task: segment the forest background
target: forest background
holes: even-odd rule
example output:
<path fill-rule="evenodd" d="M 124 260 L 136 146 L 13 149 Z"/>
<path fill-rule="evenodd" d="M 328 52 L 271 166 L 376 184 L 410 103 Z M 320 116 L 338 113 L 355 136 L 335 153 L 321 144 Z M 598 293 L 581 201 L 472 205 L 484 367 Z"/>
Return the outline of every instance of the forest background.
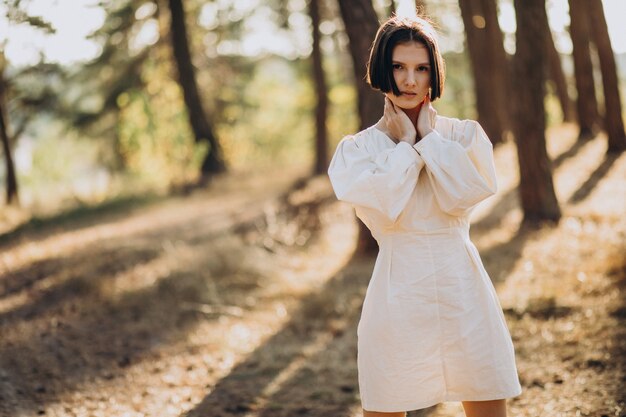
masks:
<path fill-rule="evenodd" d="M 197 179 L 201 160 L 208 150 L 206 142 L 194 141 L 170 46 L 167 7 L 160 11 L 154 2 L 52 2 L 29 0 L 3 6 L 0 38 L 5 59 L 3 66 L 5 108 L 20 191 L 21 207 L 35 215 L 47 215 L 63 209 L 98 202 L 127 194 L 168 191 L 171 187 Z M 200 98 L 211 128 L 223 149 L 223 157 L 230 172 L 252 173 L 272 167 L 313 171 L 315 160 L 315 84 L 311 72 L 312 32 L 307 3 L 303 0 L 247 1 L 186 1 L 187 28 Z M 355 132 L 359 127 L 352 67 L 346 35 L 337 3 L 322 1 L 321 44 L 328 99 L 328 152 L 345 135 Z M 432 2 L 428 10 L 441 26 L 441 45 L 449 69 L 445 95 L 437 104 L 438 113 L 460 118 L 476 118 L 475 93 L 459 3 L 451 0 Z M 546 3 L 554 40 L 567 78 L 574 79 L 567 0 L 551 0 Z M 622 98 L 626 73 L 626 39 L 620 19 L 625 7 L 619 0 L 604 0 L 608 27 L 616 57 Z M 507 53 L 515 52 L 515 14 L 512 1 L 499 1 L 499 20 Z M 546 94 L 547 126 L 560 123 L 564 117 L 553 89 Z M 385 0 L 373 1 L 379 20 L 389 14 L 391 5 Z M 413 2 L 398 2 L 398 13 L 412 13 Z M 19 13 L 41 17 L 36 23 L 20 20 Z M 0 182 L 6 189 L 6 172 L 0 171 Z M 596 69 L 597 91 L 601 94 L 601 82 Z M 569 94 L 575 98 L 572 81 Z"/>

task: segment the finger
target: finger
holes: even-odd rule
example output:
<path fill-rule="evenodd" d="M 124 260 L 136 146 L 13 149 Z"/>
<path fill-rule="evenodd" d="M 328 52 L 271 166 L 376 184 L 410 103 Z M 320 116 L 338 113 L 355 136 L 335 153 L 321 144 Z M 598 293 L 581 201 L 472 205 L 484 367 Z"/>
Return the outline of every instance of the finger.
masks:
<path fill-rule="evenodd" d="M 386 97 L 385 96 L 384 112 L 387 118 L 388 117 L 389 117 L 390 112 L 394 110 L 391 108 L 391 104 L 390 100 Z"/>
<path fill-rule="evenodd" d="M 390 108 L 395 114 L 396 112 L 396 107 L 394 103 L 389 99 L 388 98 L 389 102 Z"/>
<path fill-rule="evenodd" d="M 393 111 L 393 104 L 390 99 L 386 96 L 385 97 L 385 106 L 391 111 Z"/>

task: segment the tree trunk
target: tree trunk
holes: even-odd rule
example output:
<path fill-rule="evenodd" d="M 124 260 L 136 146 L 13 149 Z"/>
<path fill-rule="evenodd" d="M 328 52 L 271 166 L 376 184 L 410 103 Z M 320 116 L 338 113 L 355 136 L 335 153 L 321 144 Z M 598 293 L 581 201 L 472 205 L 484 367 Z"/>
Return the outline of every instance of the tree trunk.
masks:
<path fill-rule="evenodd" d="M 369 58 L 369 49 L 375 37 L 378 27 L 378 18 L 370 0 L 339 0 L 340 11 L 349 40 L 349 47 L 353 63 L 353 68 L 357 90 L 358 106 L 358 111 L 360 119 L 360 130 L 376 123 L 381 118 L 384 102 L 384 97 L 381 93 L 370 88 L 366 81 L 366 65 Z"/>
<path fill-rule="evenodd" d="M 171 32 L 172 46 L 178 72 L 179 81 L 184 97 L 190 122 L 196 142 L 206 141 L 209 146 L 209 151 L 202 164 L 201 169 L 203 180 L 206 180 L 211 173 L 217 173 L 225 171 L 225 167 L 222 157 L 222 151 L 211 127 L 201 101 L 195 76 L 195 69 L 192 63 L 187 33 L 184 10 L 182 0 L 168 0 L 171 16 Z"/>
<path fill-rule="evenodd" d="M 547 25 L 546 30 L 547 35 L 546 38 L 546 45 L 548 57 L 548 73 L 554 84 L 555 91 L 559 100 L 563 116 L 563 121 L 569 122 L 574 120 L 574 116 L 572 106 L 572 101 L 569 96 L 568 92 L 566 79 L 564 74 L 560 57 L 555 45 L 549 25 L 547 20 L 543 23 Z"/>
<path fill-rule="evenodd" d="M 507 92 L 511 90 L 510 67 L 504 47 L 504 37 L 498 21 L 498 15 L 497 0 L 482 0 L 482 5 L 486 23 L 487 39 L 490 57 L 493 61 L 493 65 L 490 69 L 494 90 L 494 94 L 498 104 L 496 109 L 501 131 L 501 138 L 506 137 L 506 132 L 511 132 L 510 121 L 510 115 L 512 111 L 511 101 Z"/>
<path fill-rule="evenodd" d="M 547 154 L 545 136 L 544 83 L 544 72 L 546 56 L 545 39 L 547 35 L 545 25 L 541 23 L 546 18 L 545 0 L 514 0 L 517 26 L 516 39 L 516 52 L 513 63 L 514 79 L 514 88 L 516 100 L 515 111 L 513 120 L 515 138 L 517 143 L 520 172 L 520 194 L 525 224 L 533 224 L 544 220 L 557 221 L 561 215 L 553 184 L 551 162 Z"/>
<path fill-rule="evenodd" d="M 467 45 L 473 74 L 478 120 L 485 130 L 490 139 L 494 144 L 502 141 L 508 129 L 508 106 L 510 101 L 505 97 L 508 90 L 508 66 L 503 45 L 503 37 L 497 19 L 497 10 L 495 0 L 483 0 L 479 1 L 467 0 L 458 0 L 465 28 Z"/>
<path fill-rule="evenodd" d="M 358 110 L 360 121 L 360 131 L 376 123 L 381 118 L 384 102 L 384 96 L 379 92 L 372 89 L 366 82 L 366 65 L 369 58 L 369 49 L 374 40 L 378 27 L 378 18 L 370 0 L 339 0 L 340 11 L 349 40 L 349 48 L 352 59 L 355 82 L 357 90 Z M 364 253 L 377 251 L 378 247 L 369 230 L 363 223 L 359 220 L 359 234 L 357 246 L 357 252 Z"/>
<path fill-rule="evenodd" d="M 579 139 L 584 140 L 594 137 L 598 127 L 598 107 L 593 76 L 593 67 L 591 59 L 589 42 L 590 32 L 590 26 L 587 16 L 586 0 L 569 0 L 570 12 L 570 35 L 572 40 L 573 48 L 574 71 L 577 91 L 577 101 L 576 99 L 578 121 L 580 126 Z"/>
<path fill-rule="evenodd" d="M 17 179 L 12 154 L 11 146 L 8 131 L 8 124 L 4 110 L 5 94 L 4 69 L 5 63 L 4 54 L 0 51 L 0 138 L 1 140 L 5 158 L 6 176 L 6 194 L 5 201 L 7 205 L 12 205 L 19 206 L 19 199 Z"/>
<path fill-rule="evenodd" d="M 314 174 L 322 174 L 326 172 L 328 168 L 328 150 L 327 128 L 326 124 L 327 120 L 327 111 L 328 105 L 327 86 L 323 67 L 322 56 L 320 45 L 321 35 L 319 28 L 320 23 L 319 0 L 309 0 L 309 13 L 312 23 L 312 70 L 317 100 L 315 114 L 316 128 L 315 151 L 315 159 Z"/>
<path fill-rule="evenodd" d="M 587 3 L 589 19 L 594 23 L 591 27 L 592 37 L 597 49 L 602 76 L 603 87 L 605 103 L 605 127 L 608 137 L 608 152 L 621 152 L 626 150 L 626 137 L 622 115 L 622 109 L 620 97 L 620 93 L 615 60 L 608 31 L 602 4 L 600 0 L 592 0 Z"/>
<path fill-rule="evenodd" d="M 6 205 L 19 205 L 18 187 L 14 165 L 11 152 L 11 148 L 7 130 L 7 125 L 5 122 L 3 103 L 0 103 L 0 135 L 2 142 L 5 159 L 6 173 Z"/>

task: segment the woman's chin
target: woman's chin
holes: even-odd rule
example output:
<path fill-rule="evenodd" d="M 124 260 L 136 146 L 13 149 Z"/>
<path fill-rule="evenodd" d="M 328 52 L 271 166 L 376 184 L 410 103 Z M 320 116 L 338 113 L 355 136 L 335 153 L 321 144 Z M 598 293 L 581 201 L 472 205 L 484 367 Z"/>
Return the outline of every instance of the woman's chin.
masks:
<path fill-rule="evenodd" d="M 410 110 L 418 108 L 424 100 L 425 96 L 424 95 L 420 101 L 419 96 L 394 96 L 386 95 L 392 101 L 394 105 L 401 108 L 405 110 Z"/>
<path fill-rule="evenodd" d="M 421 103 L 422 102 L 414 99 L 406 99 L 408 100 L 403 100 L 397 103 L 396 105 L 401 108 L 406 110 L 410 110 L 415 109 L 419 107 Z"/>

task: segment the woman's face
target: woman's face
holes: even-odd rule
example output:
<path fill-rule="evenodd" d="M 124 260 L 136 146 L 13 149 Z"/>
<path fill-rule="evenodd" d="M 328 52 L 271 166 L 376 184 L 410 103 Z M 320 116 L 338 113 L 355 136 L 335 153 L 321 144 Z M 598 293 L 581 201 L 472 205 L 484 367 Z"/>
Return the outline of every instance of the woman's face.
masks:
<path fill-rule="evenodd" d="M 431 66 L 427 47 L 422 43 L 414 41 L 408 41 L 410 42 L 400 43 L 395 46 L 392 53 L 392 69 L 395 82 L 401 94 L 400 96 L 394 95 L 392 91 L 384 94 L 397 106 L 406 109 L 412 109 L 417 107 L 424 99 L 428 93 L 431 82 L 430 78 Z"/>

